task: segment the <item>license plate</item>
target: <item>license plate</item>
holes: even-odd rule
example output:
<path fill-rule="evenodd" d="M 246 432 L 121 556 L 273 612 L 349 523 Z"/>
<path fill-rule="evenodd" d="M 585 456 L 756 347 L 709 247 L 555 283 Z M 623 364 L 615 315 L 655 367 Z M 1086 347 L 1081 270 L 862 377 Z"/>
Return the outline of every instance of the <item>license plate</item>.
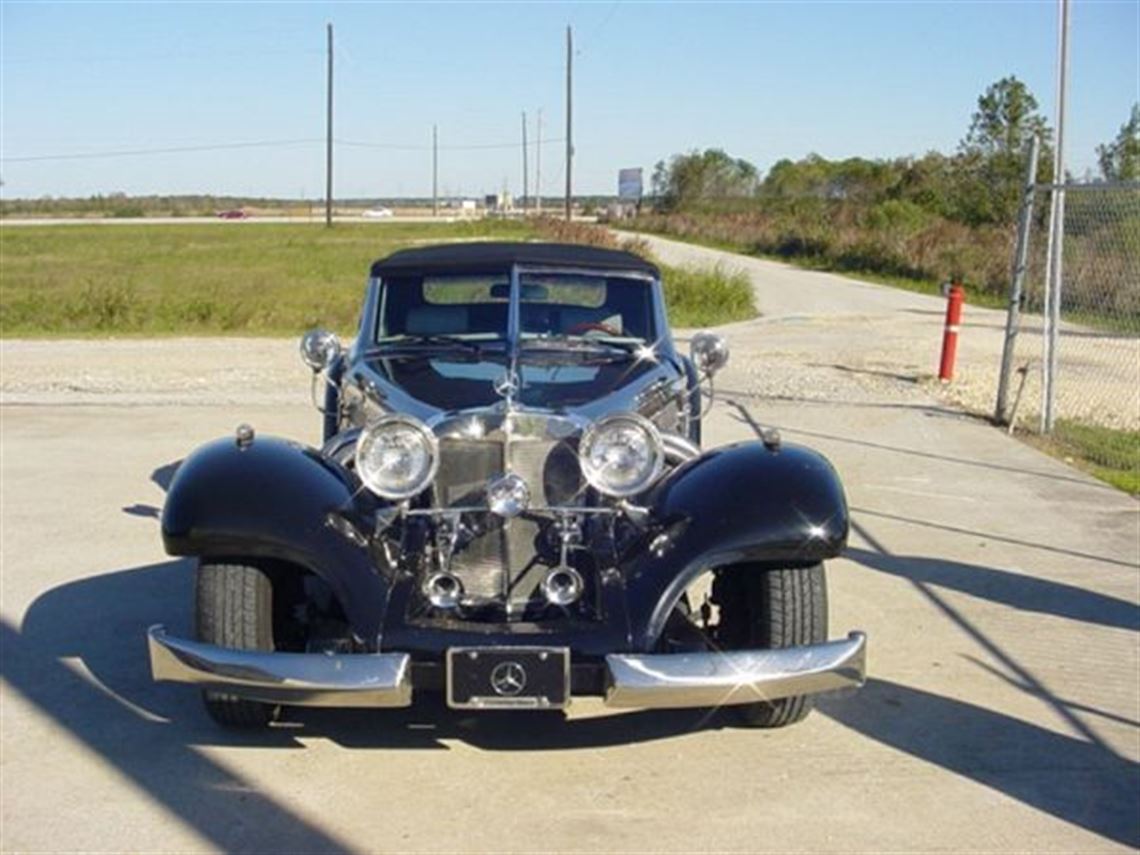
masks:
<path fill-rule="evenodd" d="M 559 709 L 568 706 L 570 698 L 570 656 L 568 648 L 522 647 L 486 647 L 482 648 L 450 648 L 447 654 L 447 702 L 451 708 L 513 709 Z"/>

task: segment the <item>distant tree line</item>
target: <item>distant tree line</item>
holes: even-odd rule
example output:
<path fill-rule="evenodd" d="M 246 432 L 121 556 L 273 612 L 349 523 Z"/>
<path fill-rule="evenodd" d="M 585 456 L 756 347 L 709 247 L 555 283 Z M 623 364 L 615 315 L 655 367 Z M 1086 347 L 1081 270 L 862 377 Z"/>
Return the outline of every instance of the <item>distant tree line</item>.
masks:
<path fill-rule="evenodd" d="M 953 155 L 932 151 L 920 157 L 885 159 L 851 158 L 833 162 L 813 153 L 798 161 L 778 160 L 761 180 L 758 168 L 717 148 L 678 154 L 657 163 L 651 181 L 653 201 L 659 211 L 684 210 L 727 201 L 812 196 L 825 199 L 870 202 L 892 199 L 912 201 L 928 211 L 970 225 L 1011 222 L 1018 208 L 1029 140 L 1036 135 L 1043 143 L 1037 173 L 1039 181 L 1050 181 L 1053 169 L 1052 130 L 1039 112 L 1039 103 L 1023 82 L 1011 75 L 992 84 L 979 98 L 968 130 Z M 1112 181 L 1140 181 L 1140 104 L 1136 104 L 1115 139 L 1096 148 L 1102 179 Z"/>
<path fill-rule="evenodd" d="M 1039 103 L 1023 82 L 1011 75 L 994 82 L 979 97 L 966 134 L 952 154 L 933 151 L 918 157 L 829 160 L 813 153 L 797 161 L 779 160 L 763 176 L 753 164 L 716 149 L 678 154 L 657 164 L 652 177 L 653 211 L 640 218 L 639 227 L 733 246 L 744 251 L 804 258 L 824 266 L 918 279 L 938 279 L 961 275 L 983 289 L 998 293 L 1007 285 L 1011 242 L 1025 178 L 1027 149 L 1033 136 L 1041 141 L 1037 173 L 1039 183 L 1053 180 L 1053 132 L 1039 111 Z M 1096 149 L 1102 180 L 1122 182 L 1140 181 L 1140 108 L 1137 104 L 1115 138 Z"/>

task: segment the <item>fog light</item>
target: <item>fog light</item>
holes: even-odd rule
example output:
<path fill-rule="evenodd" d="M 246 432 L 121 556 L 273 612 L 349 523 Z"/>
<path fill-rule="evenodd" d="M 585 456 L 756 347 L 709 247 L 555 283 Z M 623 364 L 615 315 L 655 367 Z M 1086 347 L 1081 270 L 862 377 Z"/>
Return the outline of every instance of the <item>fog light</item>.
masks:
<path fill-rule="evenodd" d="M 545 597 L 551 604 L 559 606 L 567 606 L 578 600 L 582 593 L 583 587 L 583 581 L 581 575 L 571 567 L 563 566 L 553 568 L 548 572 L 542 584 L 542 590 Z"/>
<path fill-rule="evenodd" d="M 529 489 L 525 481 L 516 474 L 510 473 L 490 483 L 487 488 L 486 493 L 489 509 L 495 514 L 501 517 L 510 518 L 517 516 L 529 507 L 530 499 Z"/>
<path fill-rule="evenodd" d="M 434 607 L 442 609 L 451 609 L 456 607 L 460 604 L 463 594 L 463 587 L 458 577 L 446 572 L 439 572 L 430 576 L 424 584 L 424 591 L 429 601 Z"/>

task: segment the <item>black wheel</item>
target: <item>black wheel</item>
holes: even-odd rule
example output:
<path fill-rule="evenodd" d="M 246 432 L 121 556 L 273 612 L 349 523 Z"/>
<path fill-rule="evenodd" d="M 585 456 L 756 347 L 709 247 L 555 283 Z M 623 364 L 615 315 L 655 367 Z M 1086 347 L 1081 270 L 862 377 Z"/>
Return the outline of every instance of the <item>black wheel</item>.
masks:
<path fill-rule="evenodd" d="M 247 650 L 274 651 L 273 614 L 273 588 L 270 578 L 258 567 L 246 565 L 203 562 L 198 566 L 196 584 L 196 618 L 197 636 L 200 641 L 224 647 Z M 225 726 L 249 728 L 266 726 L 276 719 L 280 707 L 276 705 L 247 700 L 222 692 L 206 690 L 202 694 L 207 711 L 214 720 Z"/>
<path fill-rule="evenodd" d="M 827 637 L 827 598 L 824 565 L 820 563 L 809 567 L 788 569 L 771 569 L 742 565 L 718 571 L 713 587 L 713 600 L 719 607 L 719 620 L 715 634 L 716 641 L 723 649 L 774 649 L 823 642 Z M 800 721 L 808 715 L 813 705 L 812 696 L 796 696 L 768 702 L 761 702 L 735 707 L 747 726 L 770 728 L 780 727 Z"/>

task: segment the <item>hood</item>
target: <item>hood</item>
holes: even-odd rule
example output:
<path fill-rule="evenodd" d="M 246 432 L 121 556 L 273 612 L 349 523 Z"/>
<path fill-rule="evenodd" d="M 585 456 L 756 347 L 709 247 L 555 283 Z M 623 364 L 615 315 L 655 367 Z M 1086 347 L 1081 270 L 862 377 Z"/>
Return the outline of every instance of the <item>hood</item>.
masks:
<path fill-rule="evenodd" d="M 522 407 L 549 410 L 595 409 L 605 401 L 610 401 L 605 410 L 636 409 L 637 394 L 662 377 L 663 372 L 659 362 L 626 358 L 583 358 L 581 354 L 523 353 L 517 363 L 520 385 L 514 401 Z M 499 353 L 474 359 L 467 354 L 442 351 L 434 354 L 419 354 L 412 358 L 372 358 L 366 364 L 373 377 L 385 386 L 436 411 L 452 411 L 493 406 L 504 401 L 495 384 L 507 371 L 507 358 Z"/>

